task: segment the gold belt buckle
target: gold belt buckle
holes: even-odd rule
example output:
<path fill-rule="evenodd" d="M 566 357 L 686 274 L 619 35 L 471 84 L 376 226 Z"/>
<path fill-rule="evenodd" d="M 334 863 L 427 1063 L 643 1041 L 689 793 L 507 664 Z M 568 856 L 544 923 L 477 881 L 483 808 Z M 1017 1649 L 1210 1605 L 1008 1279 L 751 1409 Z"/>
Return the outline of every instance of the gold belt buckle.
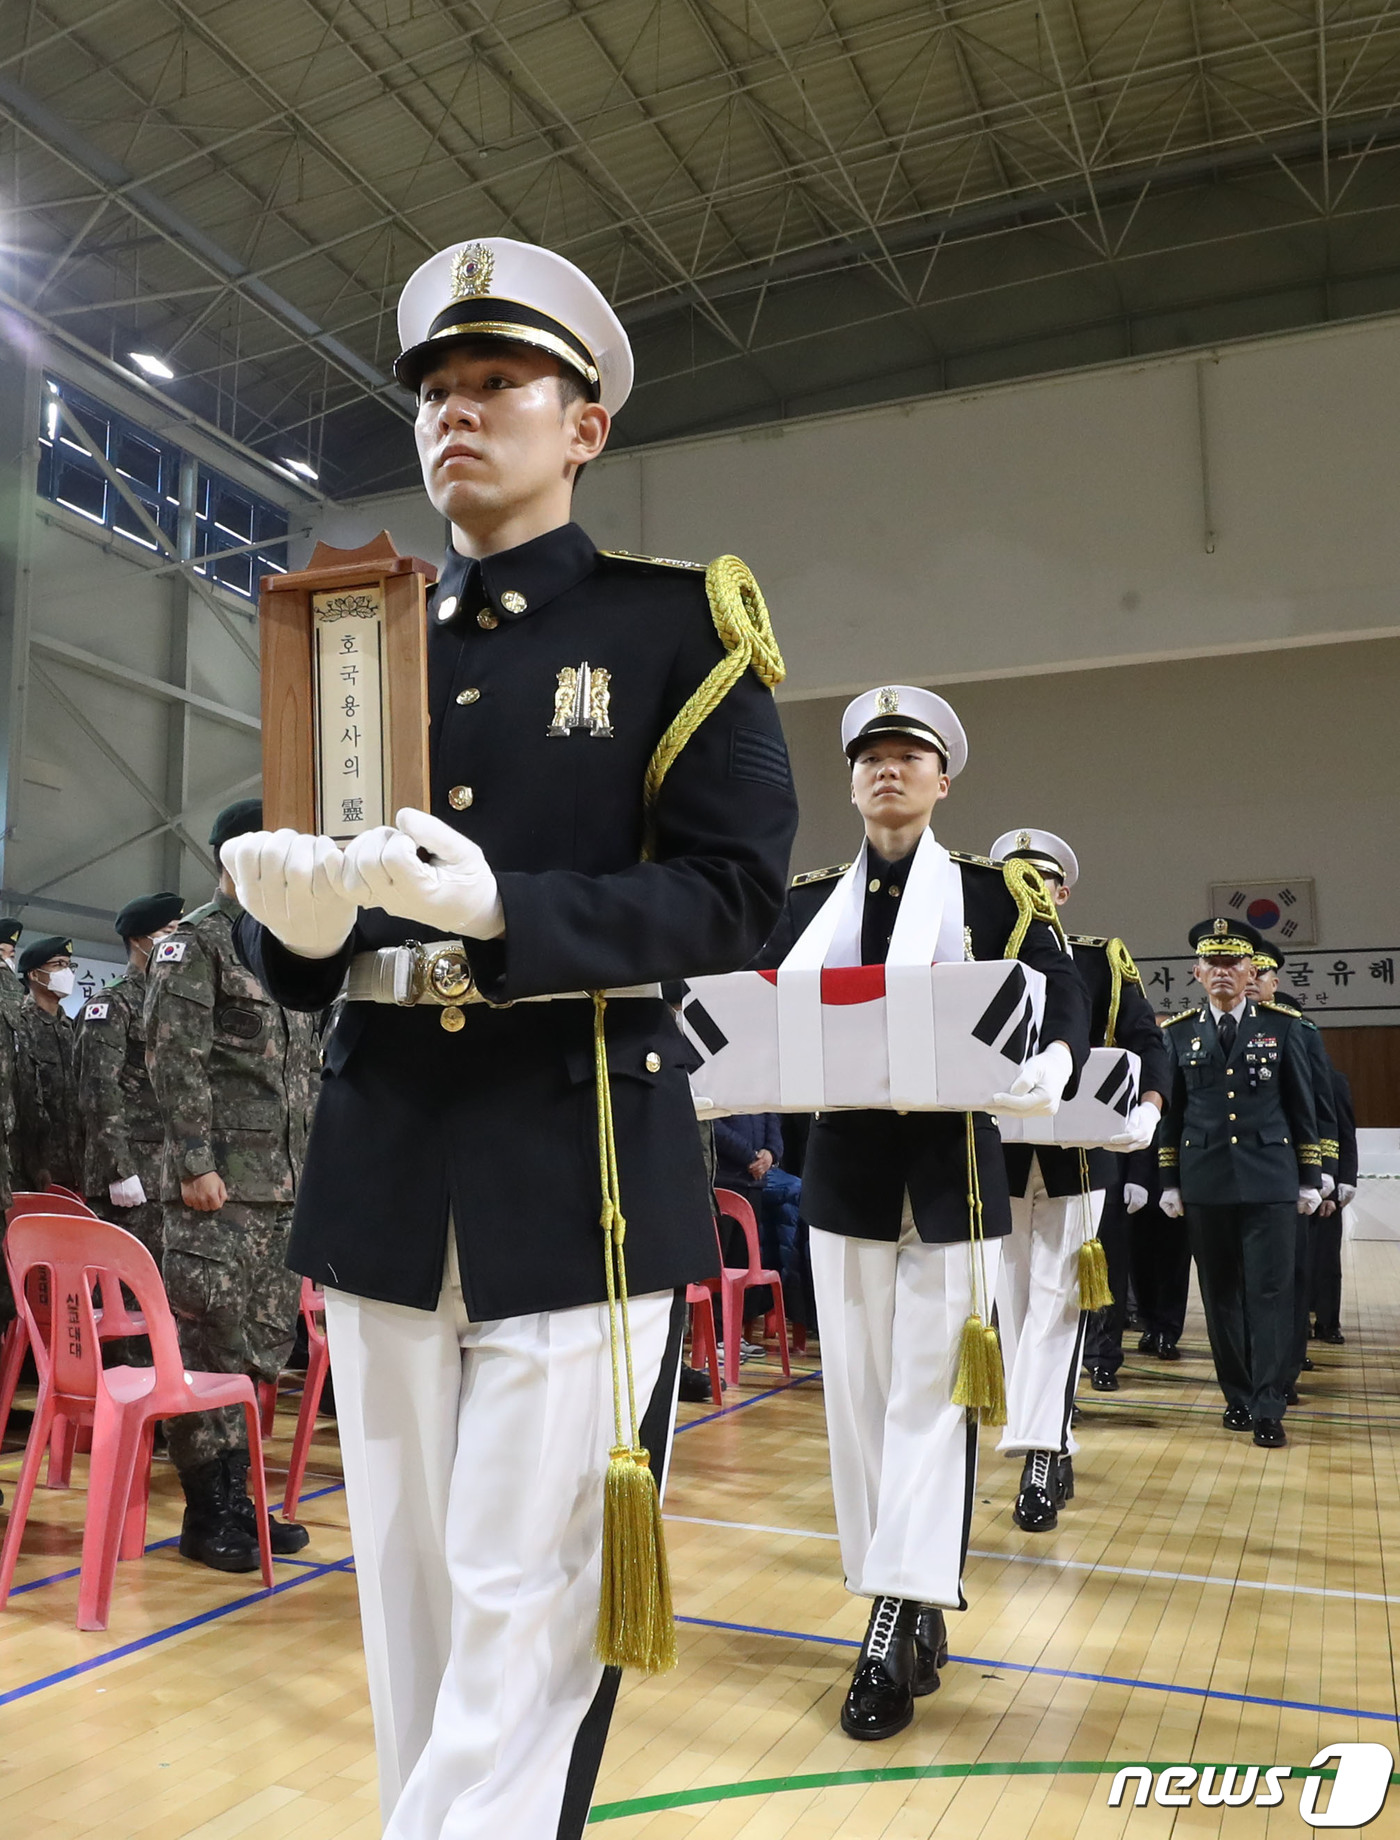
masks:
<path fill-rule="evenodd" d="M 441 1026 L 450 1032 L 457 1032 L 465 1025 L 461 1004 L 479 1000 L 465 950 L 455 942 L 424 946 L 415 943 L 412 1000 L 416 1003 L 430 998 L 442 1006 Z"/>

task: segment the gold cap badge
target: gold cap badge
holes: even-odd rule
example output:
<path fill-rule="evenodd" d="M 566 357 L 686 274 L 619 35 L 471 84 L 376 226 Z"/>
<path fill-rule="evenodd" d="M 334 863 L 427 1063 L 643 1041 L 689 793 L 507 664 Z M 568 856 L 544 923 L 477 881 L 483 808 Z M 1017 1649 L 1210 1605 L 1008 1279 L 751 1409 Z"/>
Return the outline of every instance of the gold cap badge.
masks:
<path fill-rule="evenodd" d="M 477 298 L 489 294 L 494 271 L 494 253 L 480 242 L 466 245 L 454 258 L 452 266 L 452 297 L 453 301 Z"/>
<path fill-rule="evenodd" d="M 880 688 L 877 694 L 877 714 L 886 715 L 899 712 L 899 697 L 898 690 L 893 687 Z"/>
<path fill-rule="evenodd" d="M 1229 928 L 1229 924 L 1227 920 L 1223 918 L 1216 918 L 1213 924 L 1213 930 L 1216 936 L 1225 936 L 1228 932 Z"/>
<path fill-rule="evenodd" d="M 1024 849 L 1031 847 L 1031 837 L 1028 831 L 1022 831 L 1018 833 L 1017 842 L 1017 848 Z"/>

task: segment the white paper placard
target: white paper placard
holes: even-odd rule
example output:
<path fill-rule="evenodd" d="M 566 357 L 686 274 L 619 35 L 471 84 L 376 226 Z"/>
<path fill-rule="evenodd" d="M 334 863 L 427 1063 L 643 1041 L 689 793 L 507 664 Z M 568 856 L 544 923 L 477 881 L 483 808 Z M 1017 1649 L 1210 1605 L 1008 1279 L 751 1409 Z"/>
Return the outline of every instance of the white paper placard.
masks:
<path fill-rule="evenodd" d="M 314 686 L 317 716 L 316 751 L 316 797 L 319 830 L 341 843 L 386 822 L 385 771 L 387 720 L 383 676 L 384 607 L 382 586 L 373 585 L 313 594 Z"/>

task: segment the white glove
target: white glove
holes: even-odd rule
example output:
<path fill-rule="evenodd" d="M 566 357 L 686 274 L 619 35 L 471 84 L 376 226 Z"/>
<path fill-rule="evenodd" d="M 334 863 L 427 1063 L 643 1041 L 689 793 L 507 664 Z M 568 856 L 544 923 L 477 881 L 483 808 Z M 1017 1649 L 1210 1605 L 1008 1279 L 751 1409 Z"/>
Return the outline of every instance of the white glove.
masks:
<path fill-rule="evenodd" d="M 1145 1101 L 1137 1104 L 1127 1117 L 1123 1131 L 1109 1139 L 1109 1147 L 1121 1152 L 1130 1153 L 1146 1149 L 1152 1141 L 1161 1117 L 1159 1107 Z"/>
<path fill-rule="evenodd" d="M 1321 1177 L 1320 1190 L 1321 1195 L 1324 1200 L 1328 1198 L 1334 1193 L 1336 1185 L 1334 1178 L 1329 1173 L 1323 1173 Z"/>
<path fill-rule="evenodd" d="M 1132 1183 L 1126 1183 L 1124 1188 L 1125 1211 L 1130 1215 L 1142 1210 L 1146 1206 L 1148 1199 L 1148 1191 L 1140 1185 Z"/>
<path fill-rule="evenodd" d="M 345 852 L 343 882 L 346 894 L 364 907 L 379 907 L 391 914 L 451 934 L 478 939 L 497 938 L 504 930 L 504 919 L 495 878 L 477 844 L 429 814 L 405 807 L 396 814 L 397 828 L 379 827 L 354 839 Z"/>
<path fill-rule="evenodd" d="M 1025 1062 L 1008 1092 L 995 1094 L 989 1109 L 1019 1115 L 1043 1114 L 1052 1115 L 1057 1111 L 1063 1091 L 1073 1072 L 1073 1061 L 1068 1047 L 1058 1040 Z"/>
<path fill-rule="evenodd" d="M 1322 1196 L 1318 1188 L 1308 1187 L 1300 1187 L 1298 1194 L 1297 1210 L 1300 1215 L 1310 1216 L 1316 1212 L 1322 1201 Z"/>
<path fill-rule="evenodd" d="M 1357 1191 L 1356 1185 L 1342 1182 L 1338 1184 L 1336 1191 L 1336 1198 L 1340 1207 L 1344 1208 L 1354 1201 Z"/>
<path fill-rule="evenodd" d="M 1169 1218 L 1176 1219 L 1182 1217 L 1185 1211 L 1180 1189 L 1175 1188 L 1163 1188 L 1158 1205 L 1162 1213 Z"/>
<path fill-rule="evenodd" d="M 250 915 L 268 928 L 288 949 L 302 957 L 317 959 L 333 957 L 347 939 L 356 921 L 356 903 L 342 891 L 343 853 L 329 838 L 284 830 L 251 832 L 225 842 L 220 852 L 223 865 L 233 879 L 238 900 Z"/>
<path fill-rule="evenodd" d="M 128 1208 L 144 1204 L 147 1198 L 139 1175 L 109 1183 L 109 1199 L 115 1207 Z"/>

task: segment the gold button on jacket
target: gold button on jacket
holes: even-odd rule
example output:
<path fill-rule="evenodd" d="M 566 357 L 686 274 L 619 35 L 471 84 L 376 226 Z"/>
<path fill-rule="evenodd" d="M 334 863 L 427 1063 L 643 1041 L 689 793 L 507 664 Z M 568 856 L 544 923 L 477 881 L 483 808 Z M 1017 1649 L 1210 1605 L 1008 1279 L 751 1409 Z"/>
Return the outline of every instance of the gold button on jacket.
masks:
<path fill-rule="evenodd" d="M 477 623 L 483 630 L 491 630 L 496 628 L 499 623 L 498 616 L 489 609 L 482 609 L 476 616 Z"/>
<path fill-rule="evenodd" d="M 662 1063 L 660 1055 L 654 1051 L 648 1053 L 645 1059 L 646 1070 L 652 1074 L 660 1071 Z"/>
<path fill-rule="evenodd" d="M 466 809 L 472 805 L 474 797 L 473 789 L 469 786 L 459 785 L 450 789 L 448 796 L 448 802 L 453 809 L 459 811 Z"/>

